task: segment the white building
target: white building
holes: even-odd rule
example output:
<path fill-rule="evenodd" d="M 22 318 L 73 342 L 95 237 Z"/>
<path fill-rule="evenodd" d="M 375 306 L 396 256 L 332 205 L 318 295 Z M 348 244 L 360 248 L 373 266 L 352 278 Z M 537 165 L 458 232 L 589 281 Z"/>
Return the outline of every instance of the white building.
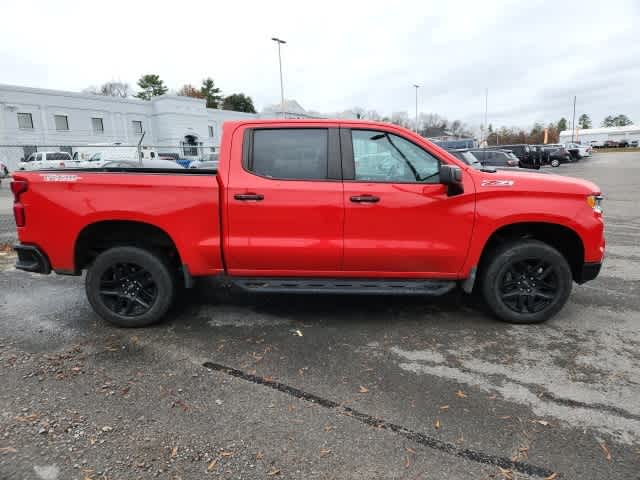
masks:
<path fill-rule="evenodd" d="M 559 133 L 559 143 L 565 143 L 573 141 L 585 144 L 591 144 L 591 142 L 597 142 L 596 145 L 603 145 L 605 141 L 610 140 L 618 142 L 625 141 L 630 142 L 635 140 L 640 142 L 640 125 L 630 125 L 621 127 L 609 127 L 586 129 L 566 130 Z"/>
<path fill-rule="evenodd" d="M 156 146 L 159 153 L 164 150 L 186 157 L 200 156 L 203 152 L 212 151 L 219 145 L 223 122 L 228 120 L 254 118 L 256 114 L 206 108 L 205 100 L 188 97 L 168 95 L 156 97 L 149 101 L 132 98 L 109 97 L 91 94 L 4 85 L 0 85 L 0 160 L 13 170 L 21 158 L 27 156 L 35 150 L 63 150 L 73 153 L 73 147 L 90 144 L 110 144 L 137 145 L 144 131 L 143 145 Z"/>

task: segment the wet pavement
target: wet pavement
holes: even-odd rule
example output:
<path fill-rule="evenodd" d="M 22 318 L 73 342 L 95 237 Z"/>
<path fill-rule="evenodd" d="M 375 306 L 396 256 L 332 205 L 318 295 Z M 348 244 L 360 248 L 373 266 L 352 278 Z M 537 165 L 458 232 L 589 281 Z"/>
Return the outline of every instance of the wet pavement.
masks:
<path fill-rule="evenodd" d="M 107 325 L 92 312 L 85 298 L 81 278 L 34 275 L 16 271 L 0 259 L 0 479 L 243 478 L 404 478 L 413 479 L 568 478 L 573 479 L 640 478 L 640 215 L 636 210 L 640 197 L 640 154 L 612 152 L 553 170 L 596 181 L 605 193 L 607 258 L 601 275 L 593 282 L 575 287 L 568 305 L 554 318 L 543 325 L 515 326 L 497 322 L 472 301 L 458 292 L 441 299 L 317 296 L 255 296 L 236 292 L 207 279 L 186 295 L 162 324 L 151 328 L 124 331 Z"/>

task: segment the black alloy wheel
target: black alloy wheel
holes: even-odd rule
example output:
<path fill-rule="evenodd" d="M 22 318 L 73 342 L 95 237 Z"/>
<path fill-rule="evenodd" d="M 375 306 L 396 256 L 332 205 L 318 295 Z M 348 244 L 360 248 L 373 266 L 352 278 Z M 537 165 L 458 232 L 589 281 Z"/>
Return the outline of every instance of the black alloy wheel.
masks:
<path fill-rule="evenodd" d="M 536 313 L 542 311 L 552 303 L 558 294 L 558 278 L 553 265 L 546 261 L 534 258 L 530 258 L 512 263 L 507 269 L 502 278 L 500 286 L 500 297 L 506 306 L 517 313 Z"/>
<path fill-rule="evenodd" d="M 99 254 L 88 269 L 85 282 L 87 297 L 94 310 L 104 319 L 115 325 L 122 327 L 138 327 L 147 326 L 160 321 L 170 308 L 176 292 L 176 270 L 163 253 L 132 246 L 120 246 L 108 249 Z"/>
<path fill-rule="evenodd" d="M 480 286 L 483 298 L 494 315 L 504 321 L 519 324 L 544 322 L 561 310 L 570 295 L 573 279 L 572 271 L 566 258 L 553 246 L 535 239 L 520 239 L 510 241 L 496 247 L 486 254 L 486 259 L 481 268 L 480 279 Z"/>
<path fill-rule="evenodd" d="M 139 265 L 132 263 L 116 263 L 102 274 L 100 281 L 100 289 L 99 293 L 105 306 L 118 315 L 133 317 L 142 315 L 150 310 L 157 298 L 158 290 L 156 283 L 151 273 Z"/>

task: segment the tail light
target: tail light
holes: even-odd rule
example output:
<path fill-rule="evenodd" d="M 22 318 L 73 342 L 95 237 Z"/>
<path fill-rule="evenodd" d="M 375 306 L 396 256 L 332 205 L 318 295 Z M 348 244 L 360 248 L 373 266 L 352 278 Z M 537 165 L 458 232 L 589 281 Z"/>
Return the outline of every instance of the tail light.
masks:
<path fill-rule="evenodd" d="M 63 168 L 65 167 L 65 163 L 61 161 L 59 164 L 59 166 Z"/>
<path fill-rule="evenodd" d="M 517 161 L 515 160 L 508 160 L 507 163 L 509 166 L 513 166 L 517 164 Z"/>
<path fill-rule="evenodd" d="M 11 186 L 11 190 L 14 196 L 14 204 L 13 208 L 15 221 L 17 227 L 24 227 L 26 223 L 26 218 L 24 205 L 20 202 L 20 196 L 28 190 L 28 182 L 25 180 L 13 180 L 10 185 Z"/>

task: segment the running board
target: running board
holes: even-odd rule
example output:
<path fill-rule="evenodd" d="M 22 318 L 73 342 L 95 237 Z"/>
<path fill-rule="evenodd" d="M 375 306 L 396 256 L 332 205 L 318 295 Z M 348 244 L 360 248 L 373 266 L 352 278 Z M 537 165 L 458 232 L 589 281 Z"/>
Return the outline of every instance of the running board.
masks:
<path fill-rule="evenodd" d="M 456 286 L 457 282 L 450 280 L 426 280 L 422 279 L 408 280 L 380 279 L 382 280 L 337 278 L 328 279 L 322 278 L 296 278 L 292 277 L 284 278 L 258 277 L 227 277 L 231 283 L 246 291 L 272 293 L 302 293 L 306 294 L 319 293 L 344 294 L 375 294 L 408 295 L 422 295 L 437 296 L 446 294 Z"/>

